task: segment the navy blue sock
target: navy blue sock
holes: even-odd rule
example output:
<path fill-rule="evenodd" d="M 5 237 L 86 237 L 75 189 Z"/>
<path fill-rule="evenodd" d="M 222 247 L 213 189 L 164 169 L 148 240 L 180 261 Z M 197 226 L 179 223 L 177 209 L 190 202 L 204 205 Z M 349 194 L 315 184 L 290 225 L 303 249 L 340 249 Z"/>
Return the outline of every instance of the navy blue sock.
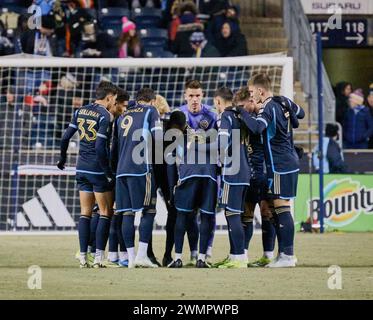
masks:
<path fill-rule="evenodd" d="M 175 228 L 177 212 L 175 207 L 173 206 L 167 206 L 168 212 L 166 227 L 166 241 L 164 257 L 171 257 L 174 244 L 174 240 Z"/>
<path fill-rule="evenodd" d="M 278 253 L 283 252 L 283 247 L 281 235 L 279 227 L 279 218 L 277 214 L 275 213 L 273 213 L 273 218 L 274 224 L 276 235 L 278 242 Z"/>
<path fill-rule="evenodd" d="M 106 216 L 100 216 L 97 227 L 96 234 L 96 248 L 103 251 L 105 250 L 109 235 L 111 220 L 111 218 Z"/>
<path fill-rule="evenodd" d="M 95 253 L 96 249 L 96 234 L 97 226 L 99 219 L 100 215 L 97 213 L 93 213 L 91 218 L 90 229 L 90 235 L 89 244 L 91 247 L 91 253 Z"/>
<path fill-rule="evenodd" d="M 199 249 L 199 253 L 202 254 L 206 254 L 210 238 L 212 233 L 215 226 L 215 214 L 211 214 L 203 213 L 201 212 L 200 236 Z"/>
<path fill-rule="evenodd" d="M 198 248 L 199 228 L 197 220 L 197 216 L 195 212 L 188 214 L 186 214 L 187 218 L 186 223 L 186 228 L 188 239 L 190 250 L 191 251 L 196 251 L 199 249 Z"/>
<path fill-rule="evenodd" d="M 290 207 L 286 207 L 282 207 L 276 208 L 277 213 L 281 208 L 281 213 L 278 213 L 279 227 L 279 233 L 281 234 L 282 246 L 283 253 L 287 255 L 292 256 L 294 253 L 294 222 L 292 216 L 290 212 Z"/>
<path fill-rule="evenodd" d="M 153 229 L 153 225 L 155 214 L 144 211 L 142 215 L 139 227 L 139 241 L 145 243 L 149 243 L 150 237 L 151 239 Z"/>
<path fill-rule="evenodd" d="M 227 211 L 226 212 L 226 217 L 229 222 L 229 229 L 231 234 L 231 238 L 233 245 L 233 253 L 231 254 L 238 255 L 244 254 L 244 232 L 241 220 L 241 216 L 238 214 L 232 214 L 231 212 Z"/>
<path fill-rule="evenodd" d="M 122 224 L 121 228 L 124 241 L 126 248 L 134 248 L 135 230 L 134 221 L 135 217 L 134 213 L 131 212 L 123 215 Z"/>
<path fill-rule="evenodd" d="M 249 221 L 251 222 L 245 222 L 243 223 L 244 235 L 244 247 L 247 251 L 249 247 L 249 244 L 251 240 L 253 233 L 253 221 Z"/>
<path fill-rule="evenodd" d="M 177 253 L 181 254 L 183 249 L 184 236 L 185 234 L 186 229 L 186 225 L 188 213 L 182 212 L 178 212 L 177 215 L 175 227 L 175 237 L 174 235 L 175 243 L 175 253 Z"/>
<path fill-rule="evenodd" d="M 120 252 L 126 252 L 126 248 L 123 237 L 122 232 L 121 226 L 122 226 L 123 215 L 118 213 L 116 221 L 117 222 L 116 227 L 117 236 L 119 244 L 119 248 Z"/>
<path fill-rule="evenodd" d="M 231 233 L 232 232 L 228 231 L 230 230 L 229 223 L 229 222 L 227 218 L 228 235 L 230 247 L 230 249 L 229 253 L 232 254 L 233 254 L 234 251 L 235 253 L 234 244 L 232 240 Z"/>
<path fill-rule="evenodd" d="M 118 244 L 119 244 L 116 227 L 117 227 L 118 220 L 119 216 L 117 215 L 113 215 L 110 226 L 109 239 L 109 252 L 118 252 Z"/>
<path fill-rule="evenodd" d="M 216 225 L 216 216 L 214 213 L 211 218 L 212 220 L 213 227 L 211 233 L 211 234 L 208 241 L 208 247 L 212 247 L 213 245 L 214 238 Z"/>
<path fill-rule="evenodd" d="M 90 236 L 90 227 L 91 219 L 89 216 L 81 215 L 79 219 L 78 228 L 79 239 L 80 247 L 80 252 L 86 253 L 88 249 L 88 247 Z"/>
<path fill-rule="evenodd" d="M 274 225 L 274 223 L 268 218 L 262 218 L 262 237 L 263 251 L 266 252 L 270 252 L 274 251 L 276 232 Z"/>

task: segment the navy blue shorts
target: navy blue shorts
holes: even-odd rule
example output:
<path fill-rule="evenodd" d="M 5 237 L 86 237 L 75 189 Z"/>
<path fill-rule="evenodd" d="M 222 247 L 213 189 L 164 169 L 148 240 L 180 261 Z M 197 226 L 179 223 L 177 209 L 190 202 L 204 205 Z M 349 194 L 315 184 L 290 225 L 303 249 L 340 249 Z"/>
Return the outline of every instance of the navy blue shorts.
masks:
<path fill-rule="evenodd" d="M 250 185 L 246 194 L 246 202 L 256 204 L 260 204 L 261 200 L 266 200 L 267 196 L 268 189 L 267 188 L 267 180 L 263 177 L 264 178 L 252 179 L 250 181 Z"/>
<path fill-rule="evenodd" d="M 191 212 L 198 209 L 202 212 L 210 214 L 216 214 L 217 194 L 217 182 L 209 178 L 205 177 L 194 177 L 185 180 L 175 187 L 174 203 L 178 211 L 185 212 Z"/>
<path fill-rule="evenodd" d="M 221 187 L 220 204 L 223 208 L 229 211 L 238 213 L 240 214 L 244 212 L 245 204 L 245 199 L 249 186 L 247 185 L 234 185 L 223 182 Z"/>
<path fill-rule="evenodd" d="M 297 190 L 298 176 L 298 172 L 289 173 L 285 174 L 280 174 L 271 172 L 267 173 L 268 187 L 268 198 L 273 199 L 292 199 L 296 197 Z"/>
<path fill-rule="evenodd" d="M 129 211 L 135 212 L 143 210 L 155 210 L 156 202 L 157 198 L 154 178 L 152 174 L 148 172 L 148 174 L 141 176 L 126 176 L 118 177 L 116 181 L 116 211 L 117 213 Z"/>
<path fill-rule="evenodd" d="M 105 175 L 103 174 L 93 174 L 89 173 L 77 172 L 76 175 L 76 180 L 77 186 L 79 191 L 90 192 L 95 192 L 102 193 L 106 192 L 111 191 L 111 188 L 107 179 Z"/>

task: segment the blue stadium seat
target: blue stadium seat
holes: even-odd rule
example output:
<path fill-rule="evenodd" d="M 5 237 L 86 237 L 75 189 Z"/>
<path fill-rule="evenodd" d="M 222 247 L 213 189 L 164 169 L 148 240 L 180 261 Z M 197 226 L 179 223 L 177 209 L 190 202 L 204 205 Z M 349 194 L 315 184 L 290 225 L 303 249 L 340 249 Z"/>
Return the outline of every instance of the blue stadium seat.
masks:
<path fill-rule="evenodd" d="M 127 17 L 131 16 L 130 15 L 130 11 L 128 9 L 122 8 L 112 7 L 108 7 L 110 8 L 102 8 L 99 13 L 98 17 L 99 23 L 102 28 L 106 29 L 122 25 L 122 17 L 126 16 Z"/>
<path fill-rule="evenodd" d="M 148 8 L 137 8 L 132 11 L 132 20 L 134 20 L 136 24 L 138 29 L 147 28 L 151 28 L 158 27 L 160 24 L 162 17 L 162 12 L 160 9 Z"/>
<path fill-rule="evenodd" d="M 140 37 L 142 41 L 143 46 L 148 47 L 161 47 L 165 48 L 167 44 L 168 40 L 168 35 L 167 30 L 163 29 L 155 28 L 151 29 L 141 29 L 139 32 Z"/>

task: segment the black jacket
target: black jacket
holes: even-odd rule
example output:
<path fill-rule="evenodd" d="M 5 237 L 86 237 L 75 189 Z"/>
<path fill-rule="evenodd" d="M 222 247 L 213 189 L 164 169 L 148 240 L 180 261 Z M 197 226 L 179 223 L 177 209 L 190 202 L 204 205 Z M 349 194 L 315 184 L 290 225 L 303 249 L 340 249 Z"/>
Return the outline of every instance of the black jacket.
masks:
<path fill-rule="evenodd" d="M 246 39 L 244 35 L 240 33 L 234 33 L 228 38 L 224 38 L 220 35 L 215 41 L 215 46 L 219 51 L 221 56 L 224 57 L 245 56 L 248 54 L 247 47 L 247 43 Z"/>

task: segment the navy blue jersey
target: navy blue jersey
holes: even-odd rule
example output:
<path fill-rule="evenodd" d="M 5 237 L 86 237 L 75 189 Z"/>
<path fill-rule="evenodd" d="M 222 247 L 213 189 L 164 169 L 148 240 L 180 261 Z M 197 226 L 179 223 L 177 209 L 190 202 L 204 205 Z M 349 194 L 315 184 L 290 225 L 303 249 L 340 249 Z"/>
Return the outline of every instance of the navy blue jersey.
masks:
<path fill-rule="evenodd" d="M 176 148 L 176 162 L 178 178 L 180 182 L 194 177 L 206 177 L 216 181 L 217 175 L 217 144 L 215 140 L 211 138 L 212 142 L 206 141 L 202 141 L 205 139 L 194 139 L 192 134 L 185 134 L 180 140 Z"/>
<path fill-rule="evenodd" d="M 79 155 L 76 170 L 78 172 L 94 174 L 110 174 L 111 172 L 109 164 L 109 145 L 111 137 L 111 122 L 112 116 L 105 107 L 96 103 L 93 103 L 88 105 L 80 107 L 74 114 L 71 122 L 62 139 L 61 145 L 68 145 L 68 141 L 76 131 L 78 131 L 80 140 L 79 147 Z M 67 152 L 64 149 L 61 153 Z"/>
<path fill-rule="evenodd" d="M 232 111 L 224 111 L 221 117 L 221 120 L 218 137 L 219 141 L 219 151 L 224 153 L 219 156 L 222 163 L 222 181 L 229 184 L 236 185 L 249 185 L 250 183 L 251 171 L 248 156 L 248 150 L 249 136 L 246 127 L 241 125 L 241 121 L 236 113 Z"/>
<path fill-rule="evenodd" d="M 114 135 L 112 147 L 112 158 L 113 166 L 116 167 L 116 177 L 127 176 L 140 176 L 145 175 L 151 171 L 152 162 L 153 144 L 156 130 L 162 130 L 158 112 L 155 107 L 148 105 L 139 105 L 137 104 L 127 109 L 127 111 L 118 118 L 114 127 Z"/>
<path fill-rule="evenodd" d="M 266 162 L 267 172 L 272 172 L 280 174 L 295 172 L 299 171 L 299 158 L 294 148 L 292 136 L 292 126 L 291 126 L 289 113 L 284 112 L 281 105 L 271 99 L 265 100 L 265 102 L 257 117 L 257 121 L 261 122 L 266 130 L 263 131 L 264 149 Z"/>
<path fill-rule="evenodd" d="M 264 175 L 264 164 L 265 160 L 264 155 L 264 147 L 262 135 L 258 134 L 254 134 L 250 133 L 249 136 L 249 143 L 248 148 L 249 158 L 249 162 L 251 167 L 251 171 L 252 175 L 251 179 L 261 179 Z M 254 114 L 251 115 L 255 116 Z"/>

